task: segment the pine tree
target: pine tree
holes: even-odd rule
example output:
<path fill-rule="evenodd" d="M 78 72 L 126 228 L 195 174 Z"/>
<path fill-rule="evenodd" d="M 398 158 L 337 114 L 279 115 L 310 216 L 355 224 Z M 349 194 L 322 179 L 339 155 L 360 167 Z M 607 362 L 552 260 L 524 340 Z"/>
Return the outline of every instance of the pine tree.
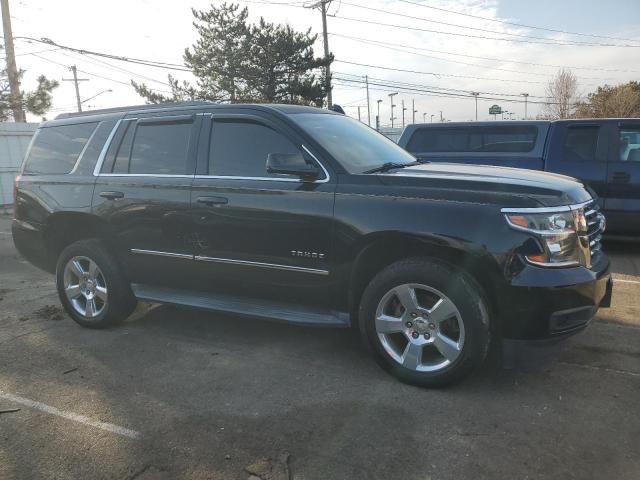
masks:
<path fill-rule="evenodd" d="M 34 90 L 27 92 L 21 92 L 21 97 L 17 100 L 21 108 L 32 114 L 39 115 L 43 115 L 51 108 L 52 100 L 52 91 L 60 85 L 57 81 L 47 79 L 43 74 L 37 78 L 37 85 Z M 12 111 L 15 105 L 15 101 L 10 94 L 10 90 L 7 70 L 4 67 L 0 72 L 0 121 L 6 121 L 13 118 Z M 19 78 L 21 79 L 24 74 L 24 70 L 19 70 Z M 0 46 L 1 51 L 3 46 Z"/>
<path fill-rule="evenodd" d="M 178 81 L 169 75 L 170 96 L 159 94 L 144 84 L 132 83 L 137 92 L 150 103 L 199 99 L 223 102 L 250 102 L 303 104 L 321 106 L 326 93 L 323 75 L 314 72 L 333 59 L 315 58 L 313 48 L 316 37 L 309 32 L 298 32 L 288 25 L 279 25 L 267 22 L 262 19 L 255 25 L 247 24 L 248 8 L 240 10 L 238 5 L 225 3 L 218 7 L 213 6 L 207 11 L 191 10 L 195 18 L 193 24 L 199 36 L 193 47 L 185 49 L 184 57 L 185 65 L 191 69 L 196 79 L 196 85 Z"/>

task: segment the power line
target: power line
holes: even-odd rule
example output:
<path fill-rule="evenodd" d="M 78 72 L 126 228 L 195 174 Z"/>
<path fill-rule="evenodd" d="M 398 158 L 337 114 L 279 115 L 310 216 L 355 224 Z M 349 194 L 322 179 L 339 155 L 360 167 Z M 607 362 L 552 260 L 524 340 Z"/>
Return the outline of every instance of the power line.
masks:
<path fill-rule="evenodd" d="M 133 88 L 131 83 L 118 80 L 98 74 L 84 70 L 77 69 L 77 71 L 85 74 L 91 76 L 123 85 Z M 68 68 L 65 64 L 49 59 L 38 54 L 34 54 L 32 55 L 43 60 L 63 67 Z M 162 93 L 167 93 L 171 94 L 172 92 L 164 90 L 156 90 Z"/>
<path fill-rule="evenodd" d="M 331 35 L 349 39 L 356 41 L 384 44 L 394 46 L 412 48 L 412 49 L 455 56 L 500 62 L 514 63 L 526 65 L 547 67 L 554 68 L 568 68 L 576 70 L 588 70 L 610 72 L 633 73 L 640 73 L 640 70 L 629 70 L 593 67 L 586 67 L 562 65 L 535 63 L 510 59 L 463 54 L 446 51 L 430 49 L 422 47 L 418 47 L 401 44 L 380 41 L 334 33 L 329 33 Z M 490 68 L 494 70 L 501 70 L 516 73 L 523 73 L 530 74 L 532 73 L 514 70 L 491 67 Z M 462 62 L 457 62 L 447 59 L 443 59 L 439 57 L 432 57 L 447 61 L 486 68 L 489 68 L 475 64 L 469 64 Z"/>
<path fill-rule="evenodd" d="M 413 1 L 405 0 L 398 0 L 404 3 L 457 15 L 478 19 L 485 21 L 493 22 L 508 25 L 557 33 L 561 33 L 570 35 L 591 37 L 608 39 L 620 41 L 625 41 L 638 42 L 640 40 L 607 36 L 593 34 L 589 34 L 549 28 L 529 25 L 501 20 L 470 14 L 433 6 Z"/>
<path fill-rule="evenodd" d="M 117 71 L 149 81 L 161 84 L 165 86 L 167 85 L 168 81 L 163 81 L 137 73 L 109 63 L 104 61 L 97 58 L 88 57 L 83 54 L 80 58 L 93 64 L 104 68 L 104 66 L 111 70 Z M 68 57 L 76 59 L 76 57 L 64 52 L 57 52 Z"/>
<path fill-rule="evenodd" d="M 47 38 L 39 39 L 21 36 L 22 37 L 14 37 L 17 39 L 25 40 L 29 42 L 35 42 L 55 46 L 65 50 L 73 51 L 83 55 L 91 55 L 127 62 L 140 64 L 157 68 L 162 68 L 172 70 L 186 71 L 191 72 L 191 70 L 182 65 L 166 62 L 147 60 L 131 57 L 127 57 L 111 54 L 72 47 L 59 44 Z"/>
<path fill-rule="evenodd" d="M 356 8 L 383 13 L 389 15 L 418 20 L 430 23 L 471 30 L 501 35 L 505 35 L 522 38 L 537 40 L 549 41 L 550 39 L 543 37 L 537 37 L 533 36 L 493 30 L 476 27 L 465 26 L 458 24 L 440 21 L 417 16 L 400 13 L 388 10 L 371 7 L 347 2 L 345 0 L 344 4 Z M 572 44 L 581 45 L 616 46 L 621 46 L 616 44 L 601 44 L 590 42 L 584 42 L 569 40 L 565 41 Z"/>
<path fill-rule="evenodd" d="M 429 72 L 395 68 L 377 65 L 367 64 L 338 59 L 335 60 L 335 62 L 343 63 L 347 64 L 379 69 L 396 71 L 401 72 L 427 75 L 431 75 L 437 77 L 445 77 L 464 78 L 478 80 L 483 80 L 507 82 L 546 85 L 545 82 L 521 80 L 517 79 L 505 79 L 485 77 L 471 76 L 441 73 Z"/>
<path fill-rule="evenodd" d="M 443 59 L 405 49 L 398 48 L 389 46 L 389 43 L 366 40 L 361 40 L 362 43 L 375 45 L 384 48 L 391 50 L 410 54 L 427 58 L 438 59 L 455 63 L 460 63 L 466 65 L 487 69 L 488 67 L 469 63 Z M 531 72 L 526 72 L 504 69 L 496 68 L 493 70 L 499 70 L 508 71 L 515 73 L 538 76 L 542 76 L 548 78 L 550 74 L 546 74 Z M 605 81 L 613 79 L 609 78 L 582 77 L 583 79 L 588 80 Z M 500 81 L 502 79 L 489 78 L 489 80 L 496 80 Z M 415 47 L 407 46 L 410 48 L 417 48 Z M 476 78 L 482 78 L 481 76 Z"/>
<path fill-rule="evenodd" d="M 370 85 L 373 85 L 388 88 L 395 90 L 402 90 L 406 93 L 420 93 L 429 94 L 426 96 L 435 96 L 451 98 L 462 98 L 467 99 L 471 98 L 469 94 L 461 94 L 430 90 L 432 89 L 408 87 L 399 85 L 393 82 L 370 82 Z M 500 101 L 508 103 L 524 103 L 524 100 L 520 100 L 486 96 L 478 96 L 478 98 L 483 100 Z M 342 82 L 363 84 L 365 81 L 361 80 L 342 79 L 338 78 L 337 81 Z M 528 103 L 547 105 L 555 104 L 555 102 L 529 101 Z"/>
<path fill-rule="evenodd" d="M 409 30 L 433 33 L 486 40 L 505 41 L 509 42 L 535 44 L 566 46 L 600 46 L 623 47 L 627 47 L 640 48 L 640 45 L 624 45 L 602 44 L 598 44 L 583 42 L 568 42 L 552 41 L 522 40 L 511 38 L 490 37 L 475 35 L 441 31 L 435 30 L 381 22 L 374 21 L 343 16 L 333 16 L 333 18 L 356 22 Z"/>
<path fill-rule="evenodd" d="M 441 87 L 430 85 L 412 83 L 393 80 L 394 81 L 369 76 L 368 78 L 372 80 L 391 82 L 401 85 L 420 87 L 434 89 L 451 92 L 458 92 L 467 95 L 470 93 L 468 89 L 461 89 Z M 518 94 L 512 93 L 501 93 L 482 91 L 483 94 L 503 96 L 519 97 L 523 96 L 519 93 Z M 361 79 L 362 75 L 358 75 L 344 72 L 334 72 L 338 75 L 353 77 L 355 79 Z M 528 95 L 532 98 L 548 98 L 545 96 Z"/>

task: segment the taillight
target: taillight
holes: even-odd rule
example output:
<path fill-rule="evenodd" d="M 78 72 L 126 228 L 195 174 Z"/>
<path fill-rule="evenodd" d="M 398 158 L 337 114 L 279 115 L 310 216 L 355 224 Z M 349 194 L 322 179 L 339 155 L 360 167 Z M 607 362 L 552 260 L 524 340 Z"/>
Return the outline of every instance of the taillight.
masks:
<path fill-rule="evenodd" d="M 13 185 L 13 199 L 14 213 L 17 206 L 17 187 L 19 179 L 20 181 L 21 175 L 19 175 L 15 177 Z"/>

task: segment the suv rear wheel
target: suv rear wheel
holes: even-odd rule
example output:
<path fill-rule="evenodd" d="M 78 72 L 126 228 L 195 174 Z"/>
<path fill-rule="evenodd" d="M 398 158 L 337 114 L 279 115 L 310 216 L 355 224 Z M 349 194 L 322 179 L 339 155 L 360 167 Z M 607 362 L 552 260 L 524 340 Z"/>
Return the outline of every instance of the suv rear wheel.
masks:
<path fill-rule="evenodd" d="M 94 239 L 88 239 L 75 242 L 64 249 L 58 259 L 56 270 L 56 284 L 60 300 L 68 314 L 80 325 L 91 328 L 104 328 L 115 324 L 127 318 L 135 307 L 136 302 L 129 285 L 114 257 L 110 254 L 101 241 Z"/>
<path fill-rule="evenodd" d="M 434 260 L 417 258 L 400 261 L 389 266 L 375 276 L 366 289 L 361 300 L 359 316 L 360 330 L 365 344 L 382 367 L 406 383 L 423 386 L 441 386 L 455 382 L 466 375 L 483 361 L 488 350 L 490 335 L 486 304 L 476 284 L 465 272 Z"/>

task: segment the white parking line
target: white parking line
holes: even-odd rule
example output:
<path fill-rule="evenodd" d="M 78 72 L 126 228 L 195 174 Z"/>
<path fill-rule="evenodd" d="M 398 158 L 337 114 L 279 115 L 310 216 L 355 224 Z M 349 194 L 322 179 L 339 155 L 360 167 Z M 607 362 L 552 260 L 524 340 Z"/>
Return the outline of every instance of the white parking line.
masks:
<path fill-rule="evenodd" d="M 639 284 L 640 284 L 640 281 L 629 280 L 623 279 L 614 278 L 614 283 L 620 282 L 621 283 Z"/>
<path fill-rule="evenodd" d="M 16 403 L 24 405 L 47 413 L 90 426 L 131 438 L 136 439 L 140 437 L 140 433 L 136 431 L 112 424 L 95 420 L 85 416 L 66 411 L 35 401 L 19 396 L 8 393 L 0 390 L 0 398 Z"/>

